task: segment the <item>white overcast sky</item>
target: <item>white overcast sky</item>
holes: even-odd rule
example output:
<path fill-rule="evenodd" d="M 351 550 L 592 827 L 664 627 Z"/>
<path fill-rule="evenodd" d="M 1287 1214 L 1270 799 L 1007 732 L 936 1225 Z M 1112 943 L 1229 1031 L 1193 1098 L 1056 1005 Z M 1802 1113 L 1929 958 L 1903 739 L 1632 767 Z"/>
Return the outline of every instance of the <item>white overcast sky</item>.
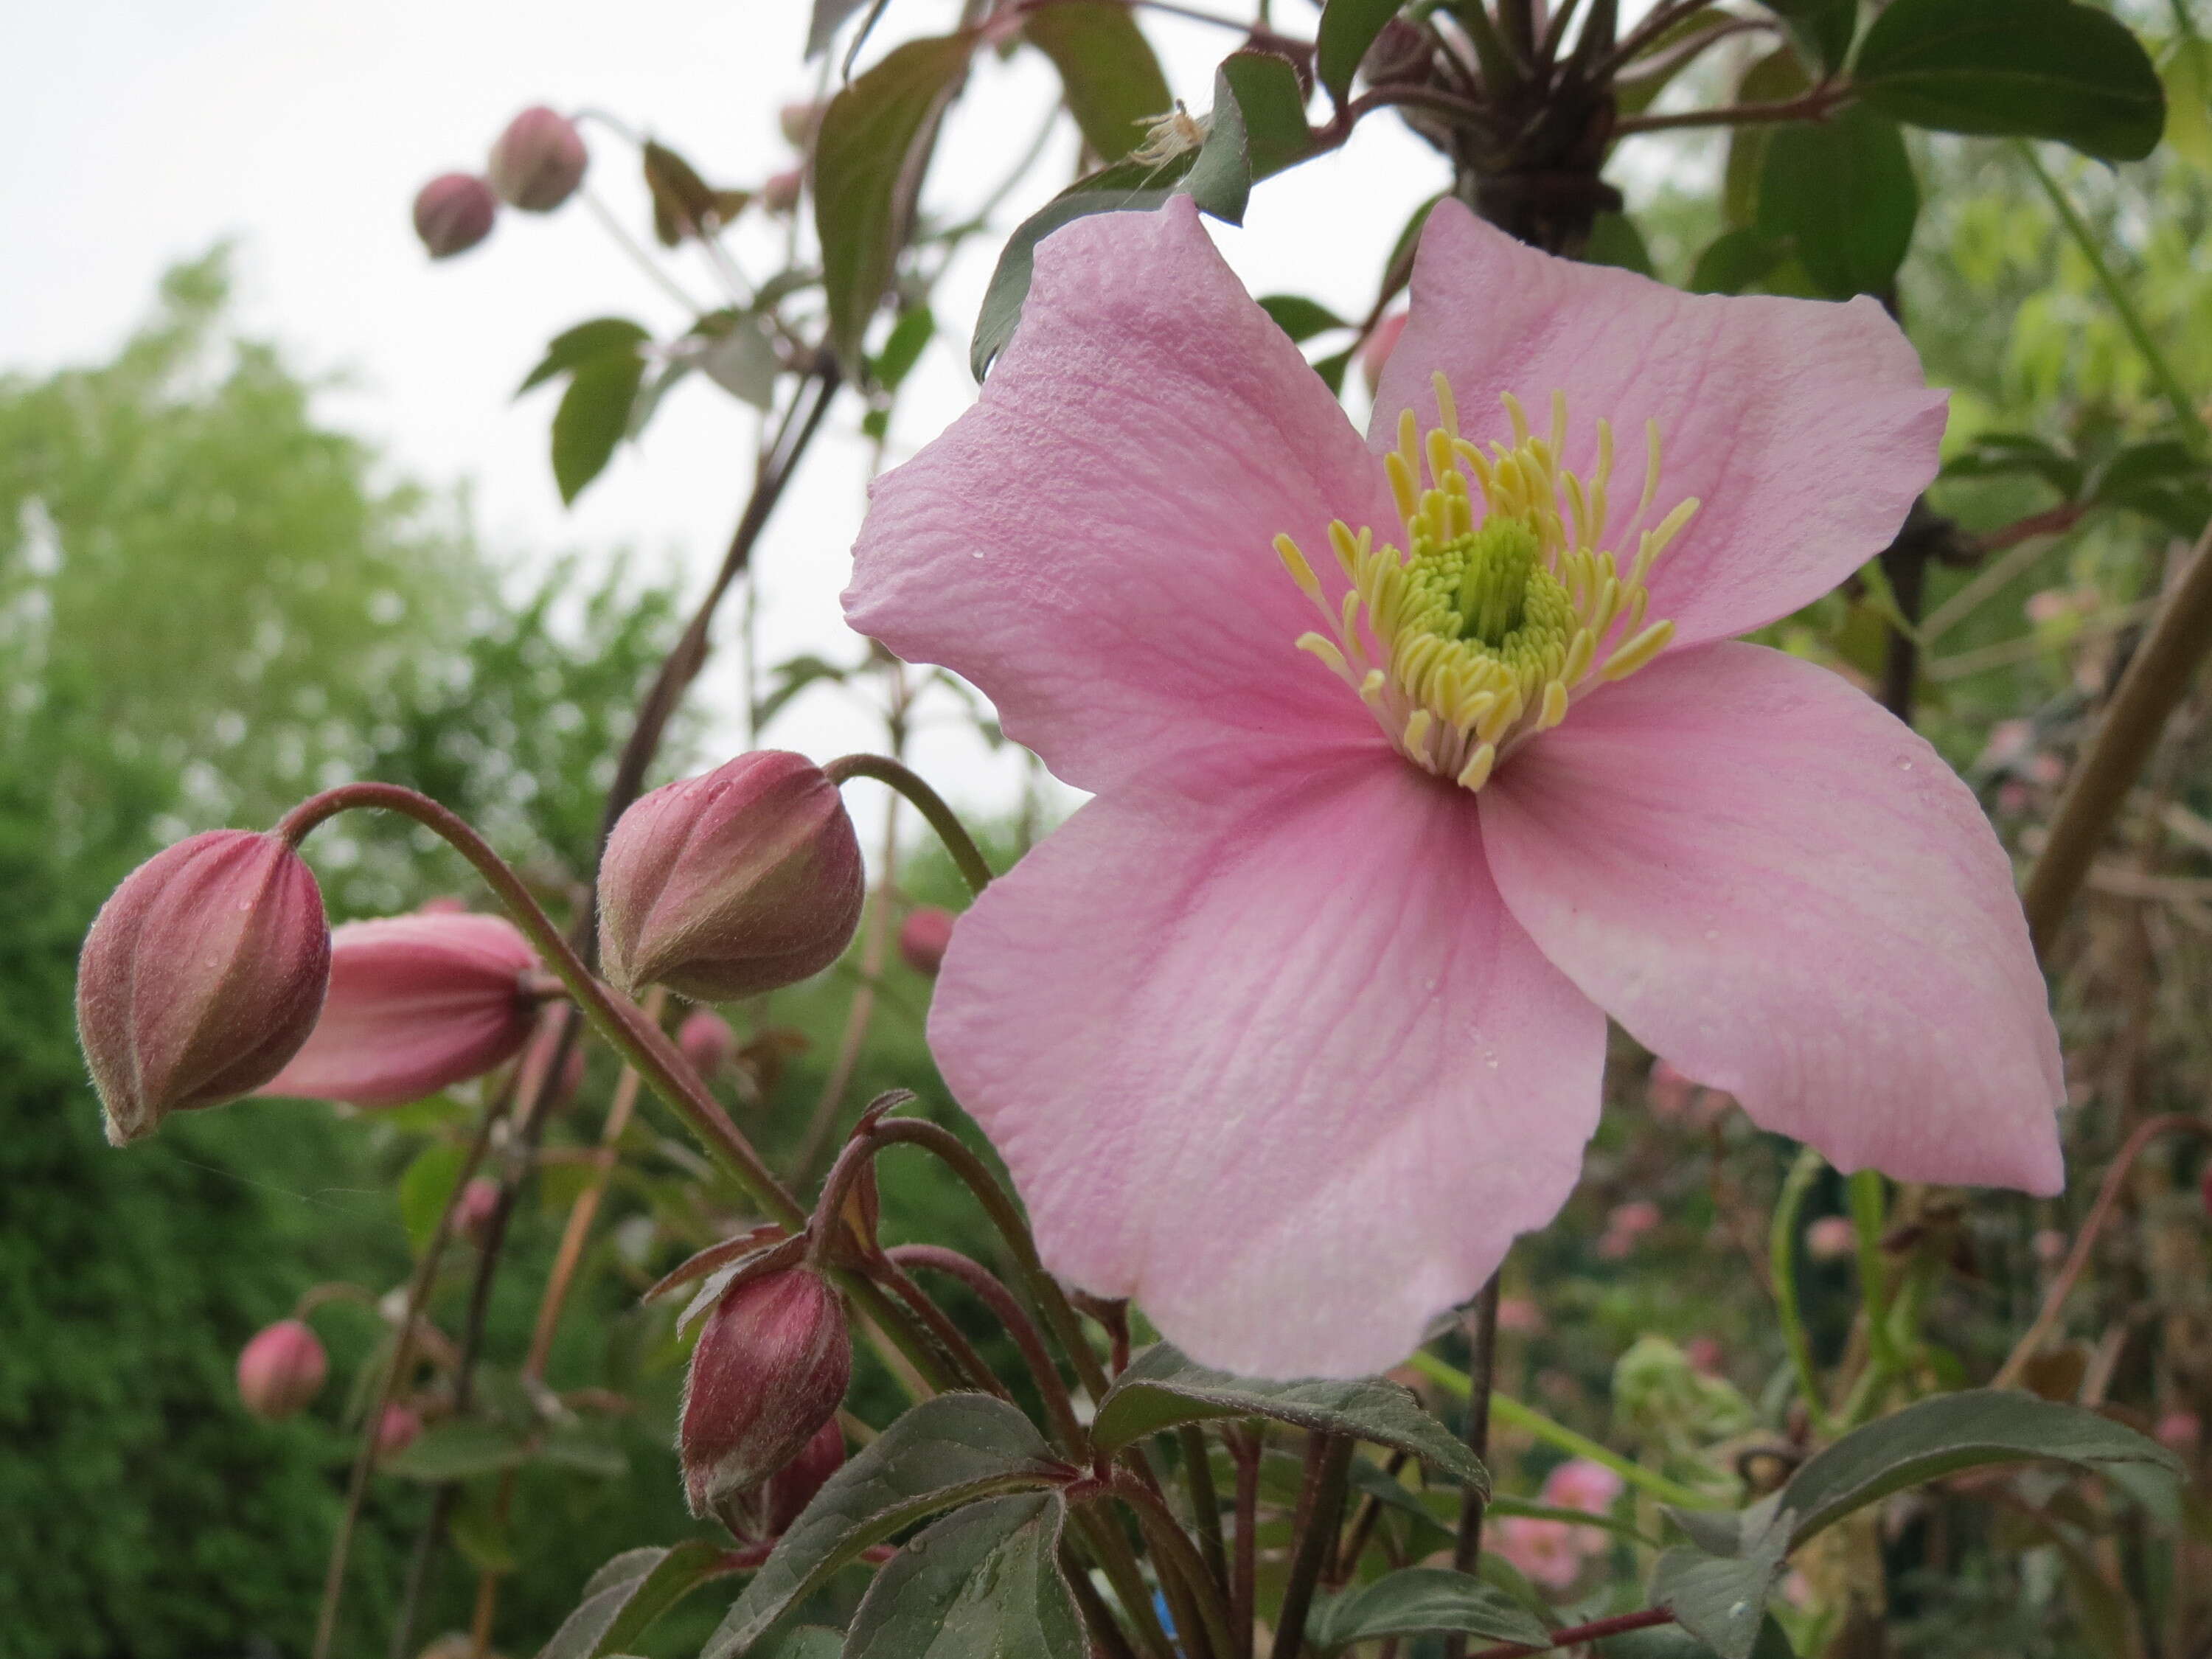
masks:
<path fill-rule="evenodd" d="M 489 139 L 526 103 L 603 109 L 676 145 L 720 184 L 747 185 L 789 164 L 775 111 L 812 85 L 799 57 L 806 0 L 393 0 L 373 7 L 319 0 L 0 0 L 0 366 L 35 371 L 100 357 L 146 310 L 164 266 L 234 238 L 245 325 L 283 342 L 299 366 L 347 381 L 323 400 L 325 417 L 379 442 L 398 468 L 434 484 L 468 484 L 488 545 L 525 561 L 572 548 L 703 581 L 727 535 L 746 480 L 753 416 L 708 386 L 686 385 L 572 512 L 561 507 L 544 454 L 550 404 L 510 395 L 550 335 L 586 316 L 623 312 L 666 334 L 686 320 L 577 205 L 550 219 L 509 214 L 485 246 L 433 266 L 410 233 L 408 205 L 421 181 L 442 170 L 477 167 Z M 1218 233 L 1228 256 L 1256 292 L 1294 289 L 1356 314 L 1406 215 L 1444 180 L 1442 160 L 1386 118 L 1365 124 L 1352 146 L 1257 191 L 1247 228 Z M 758 555 L 766 661 L 805 649 L 848 659 L 858 649 L 837 617 L 867 459 L 849 403 L 838 435 L 819 446 Z M 1044 61 L 1027 51 L 1002 64 L 988 57 L 945 137 L 930 194 L 949 206 L 978 199 L 1029 140 L 1055 84 Z M 941 333 L 901 408 L 891 459 L 913 453 L 973 398 L 963 346 L 993 252 L 979 244 L 942 289 Z M 820 757 L 880 742 L 869 714 L 826 691 L 805 696 L 769 738 Z M 952 794 L 980 807 L 1011 799 L 1012 771 L 972 741 L 942 733 L 923 738 L 916 757 Z M 1146 14 L 1176 93 L 1201 110 L 1210 100 L 1211 65 L 1237 40 L 1224 32 Z M 595 190 L 633 227 L 646 216 L 632 153 L 603 129 L 589 129 Z M 949 0 L 893 0 L 880 41 L 942 30 L 955 15 Z M 1074 143 L 1065 131 L 1030 199 L 1066 177 Z M 710 669 L 703 696 L 734 705 L 727 653 Z M 684 263 L 677 276 L 702 298 L 715 298 L 705 268 Z M 1307 27 L 1309 8 L 1287 0 L 1279 25 Z"/>

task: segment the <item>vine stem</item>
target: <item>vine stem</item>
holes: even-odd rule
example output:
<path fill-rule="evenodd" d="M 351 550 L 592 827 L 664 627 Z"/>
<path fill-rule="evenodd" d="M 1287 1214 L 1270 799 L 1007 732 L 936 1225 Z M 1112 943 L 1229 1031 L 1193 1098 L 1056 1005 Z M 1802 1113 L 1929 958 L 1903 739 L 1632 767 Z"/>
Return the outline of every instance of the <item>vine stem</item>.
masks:
<path fill-rule="evenodd" d="M 1199 1553 L 1161 1498 L 1141 1481 L 1126 1474 L 1116 1474 L 1109 1489 L 1138 1516 L 1143 1531 L 1165 1565 L 1187 1589 L 1188 1600 L 1198 1613 L 1205 1641 L 1218 1659 L 1230 1659 L 1236 1650 L 1229 1613 L 1219 1587 Z"/>
<path fill-rule="evenodd" d="M 908 767 L 889 757 L 863 753 L 846 756 L 828 763 L 822 769 L 839 787 L 854 777 L 866 777 L 888 784 L 917 808 L 939 837 L 973 893 L 979 896 L 993 878 L 988 864 L 957 816 L 939 793 Z"/>
<path fill-rule="evenodd" d="M 2167 1133 L 2186 1133 L 2212 1142 L 2212 1124 L 2186 1114 L 2169 1114 L 2145 1120 L 2128 1139 L 2108 1167 L 2097 1197 L 2064 1264 L 2052 1283 L 2034 1322 L 2017 1342 L 1989 1386 L 2002 1389 L 2013 1384 L 2057 1322 L 2069 1296 L 2085 1269 L 2100 1232 L 2116 1206 L 2134 1162 L 2153 1140 Z"/>
<path fill-rule="evenodd" d="M 1482 1650 L 1474 1659 L 1518 1659 L 1522 1656 L 1555 1650 L 1560 1648 L 1601 1640 L 1607 1638 L 1674 1623 L 1676 1614 L 1666 1608 L 1652 1608 L 1555 1631 L 1547 1646 L 1535 1647 L 1510 1643 Z"/>
<path fill-rule="evenodd" d="M 1820 120 L 1856 96 L 1856 90 L 1846 82 L 1827 84 L 1793 100 L 1622 118 L 1614 127 L 1616 137 L 1640 133 L 1716 125 L 1745 125 Z"/>
<path fill-rule="evenodd" d="M 959 1252 L 938 1245 L 915 1243 L 893 1247 L 886 1255 L 902 1268 L 925 1268 L 958 1279 L 992 1310 L 1010 1334 L 1035 1381 L 1065 1450 L 1079 1456 L 1085 1439 L 1069 1395 L 1036 1323 L 1007 1286 L 983 1266 Z"/>
<path fill-rule="evenodd" d="M 2068 909 L 2087 877 L 2097 850 L 2212 642 L 2212 524 L 2208 524 L 2122 677 L 2088 751 L 2077 764 L 2054 811 L 2044 847 L 2029 875 L 2022 900 L 2038 955 L 2047 954 Z"/>
<path fill-rule="evenodd" d="M 1304 1644 L 1305 1628 L 1322 1566 L 1334 1558 L 1353 1443 L 1348 1435 L 1322 1433 L 1312 1437 L 1300 1509 L 1304 1515 L 1297 1545 L 1279 1610 L 1271 1659 L 1297 1659 Z"/>
<path fill-rule="evenodd" d="M 1494 1271 L 1467 1315 L 1470 1358 L 1469 1384 L 1464 1440 L 1478 1462 L 1486 1461 L 1495 1364 L 1500 1278 Z M 1470 1482 L 1462 1486 L 1461 1515 L 1455 1544 L 1453 1565 L 1461 1573 L 1474 1574 L 1480 1558 L 1486 1495 L 1480 1484 Z M 1455 1632 L 1446 1638 L 1445 1659 L 1463 1659 L 1468 1647 L 1464 1633 Z"/>
<path fill-rule="evenodd" d="M 1788 1353 L 1802 1395 L 1817 1425 L 1825 1434 L 1834 1426 L 1823 1396 L 1799 1304 L 1796 1264 L 1798 1219 L 1806 1194 L 1825 1164 L 1817 1149 L 1805 1146 L 1793 1163 L 1777 1199 L 1770 1234 L 1770 1260 L 1774 1297 Z"/>

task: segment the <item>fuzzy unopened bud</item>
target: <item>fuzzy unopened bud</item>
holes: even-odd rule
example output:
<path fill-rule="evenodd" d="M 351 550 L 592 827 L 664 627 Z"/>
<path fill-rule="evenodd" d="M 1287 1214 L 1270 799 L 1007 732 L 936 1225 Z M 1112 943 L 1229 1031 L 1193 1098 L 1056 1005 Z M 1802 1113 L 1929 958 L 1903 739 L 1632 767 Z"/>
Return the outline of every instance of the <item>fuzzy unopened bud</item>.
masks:
<path fill-rule="evenodd" d="M 851 1351 L 845 1316 L 836 1290 L 811 1269 L 797 1267 L 734 1281 L 706 1319 L 687 1373 L 678 1443 L 688 1504 L 695 1516 L 719 1516 L 738 1536 L 754 1536 L 761 1527 L 763 1484 L 803 1453 L 835 1415 L 851 1379 Z"/>
<path fill-rule="evenodd" d="M 909 913 L 902 926 L 896 944 L 902 960 L 916 972 L 933 977 L 938 973 L 951 938 L 955 918 L 950 912 L 933 907 L 921 907 Z"/>
<path fill-rule="evenodd" d="M 331 933 L 328 997 L 311 1036 L 295 1057 L 260 1091 L 374 1107 L 409 1103 L 487 1072 L 515 1056 L 531 1034 L 535 1000 L 526 981 L 538 969 L 537 957 L 519 929 L 500 918 L 478 914 L 416 914 L 343 924 Z"/>
<path fill-rule="evenodd" d="M 245 831 L 206 831 L 169 848 L 132 872 L 103 906 L 88 934 L 77 968 L 76 1012 L 79 1037 L 106 1117 L 108 1139 L 118 1146 L 153 1132 L 169 1112 L 216 1105 L 251 1092 L 277 1073 L 309 1037 L 323 1002 L 330 971 L 331 935 L 314 877 L 290 845 L 276 836 Z"/>
<path fill-rule="evenodd" d="M 454 1206 L 453 1229 L 471 1243 L 482 1249 L 489 1242 L 500 1202 L 501 1183 L 488 1176 L 475 1176 L 465 1186 Z"/>
<path fill-rule="evenodd" d="M 796 754 L 769 750 L 742 755 L 713 772 L 656 790 L 635 803 L 617 821 L 600 867 L 600 948 L 605 973 L 626 992 L 658 982 L 700 1002 L 727 1001 L 799 981 L 830 965 L 842 951 L 856 927 L 864 896 L 864 868 L 856 837 L 835 784 L 819 769 Z"/>
<path fill-rule="evenodd" d="M 846 1456 L 846 1441 L 842 1424 L 834 1413 L 794 1458 L 768 1480 L 763 1508 L 768 1536 L 778 1536 L 788 1530 L 823 1486 L 843 1465 Z"/>
<path fill-rule="evenodd" d="M 578 189 L 588 166 L 588 152 L 573 121 L 549 108 L 538 105 L 524 110 L 513 119 L 492 147 L 486 167 L 489 185 L 502 201 L 527 212 L 549 212 L 561 206 Z"/>
<path fill-rule="evenodd" d="M 804 179 L 803 168 L 793 167 L 771 175 L 762 183 L 759 198 L 764 209 L 771 213 L 787 214 L 797 209 L 802 193 Z"/>
<path fill-rule="evenodd" d="M 676 1041 L 681 1053 L 702 1079 L 712 1082 L 735 1061 L 738 1047 L 735 1032 L 726 1019 L 710 1010 L 702 1008 L 691 1012 L 678 1028 Z"/>
<path fill-rule="evenodd" d="M 420 1437 L 423 1425 L 420 1416 L 410 1408 L 395 1402 L 386 1406 L 379 1419 L 376 1440 L 376 1455 L 380 1459 L 389 1459 L 404 1451 Z"/>
<path fill-rule="evenodd" d="M 240 1352 L 237 1366 L 237 1382 L 241 1402 L 255 1415 L 273 1422 L 295 1415 L 317 1396 L 327 1378 L 327 1354 L 312 1328 L 297 1319 L 287 1319 L 266 1328 L 252 1338 Z"/>
<path fill-rule="evenodd" d="M 436 177 L 422 186 L 413 204 L 413 222 L 416 234 L 433 259 L 445 259 L 465 252 L 483 241 L 490 233 L 496 216 L 497 202 L 489 185 L 481 178 L 455 172 Z"/>

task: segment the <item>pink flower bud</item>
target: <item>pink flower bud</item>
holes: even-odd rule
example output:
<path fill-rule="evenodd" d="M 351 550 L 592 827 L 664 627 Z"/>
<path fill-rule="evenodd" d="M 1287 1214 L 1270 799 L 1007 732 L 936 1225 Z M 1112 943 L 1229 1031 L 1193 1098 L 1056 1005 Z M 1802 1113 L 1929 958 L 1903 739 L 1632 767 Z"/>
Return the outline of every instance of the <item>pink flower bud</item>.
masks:
<path fill-rule="evenodd" d="M 519 113 L 494 143 L 486 166 L 489 186 L 508 204 L 530 212 L 549 212 L 561 206 L 580 185 L 588 165 L 588 153 L 574 123 L 550 108 L 536 105 Z"/>
<path fill-rule="evenodd" d="M 2160 1443 L 2178 1454 L 2186 1455 L 2194 1451 L 2202 1437 L 2203 1424 L 2197 1414 L 2177 1408 L 2161 1414 L 2156 1423 L 2154 1433 Z"/>
<path fill-rule="evenodd" d="M 1719 1376 L 1723 1371 L 1723 1350 L 1716 1338 L 1701 1334 L 1691 1338 L 1682 1345 L 1682 1351 L 1694 1371 L 1703 1376 Z"/>
<path fill-rule="evenodd" d="M 376 1441 L 376 1455 L 380 1460 L 395 1456 L 412 1444 L 420 1435 L 423 1426 L 421 1418 L 413 1410 L 395 1402 L 386 1406 L 379 1419 Z"/>
<path fill-rule="evenodd" d="M 659 982 L 698 1001 L 723 1002 L 796 982 L 831 964 L 850 940 L 861 911 L 865 878 L 860 848 L 835 783 L 804 757 L 782 751 L 757 751 L 739 757 L 709 774 L 653 791 L 633 805 L 620 818 L 606 847 L 599 880 L 602 963 L 613 983 L 629 992 Z"/>
<path fill-rule="evenodd" d="M 1808 1254 L 1815 1261 L 1827 1262 L 1842 1261 L 1852 1255 L 1856 1249 L 1856 1232 L 1852 1222 L 1846 1217 L 1832 1215 L 1818 1218 L 1808 1226 L 1805 1232 L 1805 1243 Z"/>
<path fill-rule="evenodd" d="M 1565 1521 L 1513 1515 L 1499 1519 L 1495 1533 L 1498 1553 L 1534 1583 L 1552 1589 L 1562 1589 L 1572 1585 L 1583 1571 L 1584 1558 L 1575 1541 L 1576 1528 Z"/>
<path fill-rule="evenodd" d="M 920 974 L 935 976 L 951 938 L 955 918 L 950 912 L 933 907 L 921 907 L 910 913 L 902 924 L 897 940 L 899 953 L 907 964 Z"/>
<path fill-rule="evenodd" d="M 851 1352 L 844 1312 L 836 1291 L 811 1269 L 799 1267 L 734 1280 L 705 1322 L 687 1373 L 678 1443 L 688 1504 L 695 1516 L 718 1516 L 739 1537 L 757 1534 L 763 1519 L 763 1484 L 805 1451 L 836 1412 L 850 1380 Z"/>
<path fill-rule="evenodd" d="M 316 1397 L 326 1380 L 328 1367 L 326 1353 L 314 1332 L 302 1322 L 289 1318 L 261 1330 L 246 1345 L 238 1359 L 237 1379 L 240 1400 L 251 1413 L 270 1421 L 282 1420 L 298 1413 Z"/>
<path fill-rule="evenodd" d="M 76 1010 L 79 1038 L 106 1114 L 108 1139 L 118 1146 L 151 1133 L 169 1112 L 216 1105 L 251 1092 L 280 1071 L 314 1029 L 330 973 L 331 937 L 314 877 L 293 848 L 276 836 L 221 830 L 198 835 L 170 847 L 131 873 L 103 905 L 86 939 L 78 967 Z"/>
<path fill-rule="evenodd" d="M 734 1062 L 738 1050 L 736 1034 L 726 1020 L 709 1009 L 696 1009 L 678 1026 L 676 1040 L 678 1048 L 702 1079 L 713 1081 Z"/>
<path fill-rule="evenodd" d="M 473 1177 L 463 1189 L 455 1207 L 453 1224 L 455 1231 L 480 1249 L 488 1243 L 500 1199 L 500 1182 L 486 1176 Z"/>
<path fill-rule="evenodd" d="M 451 258 L 474 247 L 490 234 L 496 214 L 497 202 L 486 181 L 472 175 L 455 173 L 441 175 L 428 182 L 416 195 L 412 210 L 416 233 L 434 260 Z"/>
<path fill-rule="evenodd" d="M 788 1530 L 824 1483 L 842 1467 L 847 1455 L 843 1427 L 833 1413 L 795 1458 L 768 1480 L 764 1505 L 768 1535 L 777 1536 Z"/>
<path fill-rule="evenodd" d="M 1362 373 L 1370 395 L 1377 390 L 1385 367 L 1403 333 L 1408 313 L 1404 309 L 1388 313 L 1376 325 L 1360 348 L 1359 359 Z"/>
<path fill-rule="evenodd" d="M 759 198 L 764 209 L 771 213 L 784 214 L 795 210 L 803 190 L 804 169 L 794 167 L 771 175 L 764 180 L 761 187 Z"/>
<path fill-rule="evenodd" d="M 490 1070 L 518 1054 L 531 1033 L 535 1004 L 524 982 L 538 969 L 538 959 L 520 930 L 499 917 L 470 914 L 416 914 L 343 924 L 331 934 L 330 990 L 319 1019 L 298 1054 L 259 1091 L 374 1107 L 409 1103 Z"/>
<path fill-rule="evenodd" d="M 786 141 L 794 147 L 804 147 L 811 138 L 818 126 L 827 104 L 820 101 L 807 100 L 786 103 L 778 111 L 779 128 Z"/>
<path fill-rule="evenodd" d="M 2069 1239 L 2061 1230 L 2045 1228 L 2039 1230 L 2033 1236 L 2032 1247 L 2038 1261 L 2048 1267 L 2055 1267 L 2065 1258 L 2069 1248 Z M 2207 1208 L 2212 1210 L 2212 1192 L 2206 1194 Z"/>

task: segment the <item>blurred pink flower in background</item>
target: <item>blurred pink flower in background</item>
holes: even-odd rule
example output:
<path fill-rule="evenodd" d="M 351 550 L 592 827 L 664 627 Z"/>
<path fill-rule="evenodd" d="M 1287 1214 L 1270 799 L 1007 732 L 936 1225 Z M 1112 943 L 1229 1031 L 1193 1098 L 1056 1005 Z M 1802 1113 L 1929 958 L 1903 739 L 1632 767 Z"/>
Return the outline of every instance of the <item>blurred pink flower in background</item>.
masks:
<path fill-rule="evenodd" d="M 2063 1261 L 2068 1252 L 2070 1242 L 2067 1235 L 2060 1230 L 2045 1228 L 2037 1231 L 2032 1241 L 2032 1247 L 2038 1260 L 2045 1266 L 2054 1267 Z"/>
<path fill-rule="evenodd" d="M 936 975 L 951 938 L 955 920 L 951 914 L 937 907 L 920 907 L 910 913 L 902 923 L 897 939 L 899 953 L 907 965 L 921 975 Z"/>
<path fill-rule="evenodd" d="M 1692 1079 L 1733 1094 L 1759 1124 L 1901 1179 L 2057 1189 L 2058 1048 L 2006 857 L 1972 796 L 1926 742 L 1832 674 L 1774 651 L 1726 641 L 1825 594 L 1885 545 L 1936 467 L 1944 403 L 1880 306 L 1686 295 L 1628 272 L 1543 256 L 1443 201 L 1425 227 L 1406 328 L 1382 374 L 1371 440 L 1363 441 L 1302 356 L 1224 264 L 1185 197 L 1155 212 L 1095 215 L 1045 239 L 1020 325 L 970 411 L 874 489 L 846 602 L 850 622 L 906 659 L 950 666 L 994 699 L 1006 732 L 1092 799 L 963 915 L 934 994 L 928 1035 L 948 1084 L 1006 1158 L 1050 1268 L 1099 1295 L 1135 1297 L 1162 1333 L 1204 1362 L 1274 1376 L 1384 1370 L 1565 1200 L 1597 1116 L 1607 1013 Z"/>
<path fill-rule="evenodd" d="M 1546 1322 L 1540 1306 L 1531 1298 L 1515 1297 L 1500 1297 L 1498 1310 L 1497 1322 L 1498 1330 L 1514 1334 L 1532 1334 L 1545 1329 Z"/>
<path fill-rule="evenodd" d="M 1814 1260 L 1824 1262 L 1841 1261 L 1853 1255 L 1856 1248 L 1856 1231 L 1850 1218 L 1840 1215 L 1832 1215 L 1815 1219 L 1805 1230 L 1805 1243 L 1808 1253 Z"/>
<path fill-rule="evenodd" d="M 375 1451 L 380 1459 L 388 1459 L 404 1451 L 420 1437 L 424 1426 L 419 1414 L 405 1406 L 395 1402 L 386 1405 L 379 1419 Z"/>
<path fill-rule="evenodd" d="M 1534 1583 L 1551 1589 L 1563 1589 L 1571 1586 L 1582 1572 L 1587 1557 L 1575 1537 L 1581 1529 L 1562 1520 L 1521 1516 L 1506 1516 L 1497 1520 L 1494 1536 L 1497 1552 Z"/>
<path fill-rule="evenodd" d="M 1704 1376 L 1718 1376 L 1722 1373 L 1724 1352 L 1719 1341 L 1711 1335 L 1700 1334 L 1690 1338 L 1682 1344 L 1682 1352 L 1695 1371 Z"/>
<path fill-rule="evenodd" d="M 2196 1449 L 2202 1437 L 2203 1422 L 2196 1413 L 2177 1409 L 2162 1413 L 2155 1425 L 2155 1437 L 2163 1444 L 2178 1454 L 2187 1455 Z"/>
<path fill-rule="evenodd" d="M 1541 1489 L 1541 1501 L 1553 1507 L 1577 1510 L 1593 1515 L 1608 1515 L 1624 1491 L 1624 1481 L 1619 1473 L 1589 1458 L 1574 1458 L 1554 1468 L 1547 1476 Z M 1592 1543 L 1587 1547 L 1589 1553 L 1604 1548 L 1604 1535 L 1595 1529 L 1589 1529 Z"/>
<path fill-rule="evenodd" d="M 242 1348 L 237 1364 L 237 1384 L 242 1403 L 255 1415 L 274 1422 L 295 1415 L 317 1396 L 327 1378 L 327 1353 L 313 1329 L 301 1320 L 287 1318 L 262 1329 Z"/>
<path fill-rule="evenodd" d="M 1631 1254 L 1638 1240 L 1658 1225 L 1662 1217 L 1656 1204 L 1647 1200 L 1632 1200 L 1615 1206 L 1608 1214 L 1606 1228 L 1596 1246 L 1599 1255 L 1610 1260 L 1622 1259 Z"/>
<path fill-rule="evenodd" d="M 699 1008 L 688 1014 L 677 1030 L 676 1039 L 678 1048 L 702 1079 L 713 1082 L 735 1060 L 738 1047 L 736 1034 L 727 1020 L 710 1009 Z"/>

